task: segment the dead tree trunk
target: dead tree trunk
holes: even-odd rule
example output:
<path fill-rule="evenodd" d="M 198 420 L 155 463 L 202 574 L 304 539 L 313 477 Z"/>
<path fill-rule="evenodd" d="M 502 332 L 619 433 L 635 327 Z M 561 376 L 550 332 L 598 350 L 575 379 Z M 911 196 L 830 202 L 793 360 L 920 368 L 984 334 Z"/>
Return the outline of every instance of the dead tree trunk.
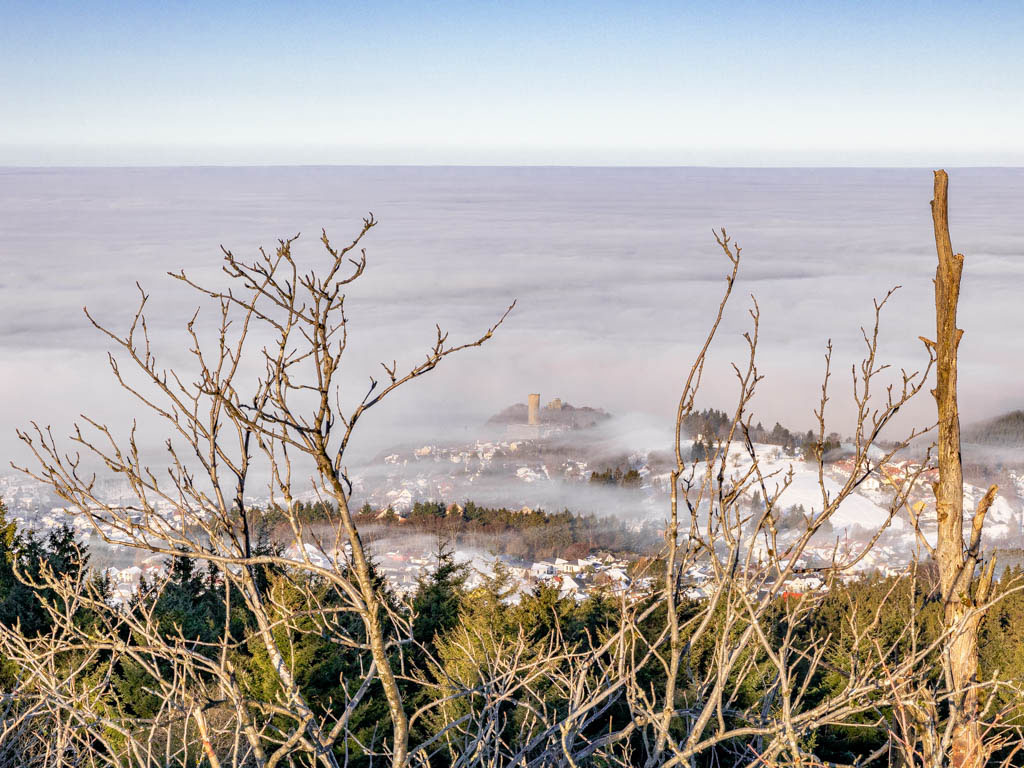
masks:
<path fill-rule="evenodd" d="M 948 763 L 956 768 L 973 768 L 984 765 L 986 758 L 979 719 L 977 687 L 978 653 L 978 627 L 991 583 L 994 560 L 975 586 L 975 573 L 980 560 L 980 539 L 985 516 L 997 489 L 993 486 L 975 510 L 969 544 L 965 546 L 963 530 L 963 479 L 960 448 L 960 429 L 957 396 L 957 368 L 958 348 L 963 331 L 955 326 L 964 256 L 952 251 L 947 218 L 947 173 L 939 169 L 934 176 L 934 198 L 931 204 L 938 261 L 935 280 L 936 340 L 927 344 L 934 347 L 936 362 L 936 387 L 933 392 L 938 409 L 938 480 L 933 486 L 936 501 L 937 537 L 935 556 L 938 565 L 945 631 L 949 634 L 943 649 L 943 663 L 949 702 L 949 718 L 945 741 L 948 751 Z"/>

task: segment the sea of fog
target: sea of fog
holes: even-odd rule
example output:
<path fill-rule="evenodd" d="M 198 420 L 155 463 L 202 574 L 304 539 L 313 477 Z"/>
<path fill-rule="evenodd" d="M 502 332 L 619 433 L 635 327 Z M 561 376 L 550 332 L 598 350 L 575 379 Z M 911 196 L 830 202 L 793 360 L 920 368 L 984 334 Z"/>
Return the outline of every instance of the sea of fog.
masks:
<path fill-rule="evenodd" d="M 242 256 L 301 231 L 296 253 L 310 266 L 318 261 L 322 226 L 339 244 L 356 233 L 362 216 L 371 210 L 380 222 L 366 240 L 369 268 L 349 293 L 350 341 L 344 396 L 356 401 L 383 359 L 408 365 L 420 359 L 440 323 L 456 341 L 483 331 L 514 298 L 518 306 L 492 342 L 444 365 L 368 417 L 354 450 L 365 457 L 393 442 L 470 437 L 488 415 L 535 392 L 629 416 L 629 447 L 665 448 L 680 382 L 717 306 L 727 265 L 711 234 L 723 225 L 744 249 L 740 279 L 707 372 L 701 405 L 728 407 L 736 395 L 729 362 L 744 359 L 751 293 L 761 307 L 759 371 L 765 376 L 755 407 L 760 420 L 807 429 L 812 423 L 827 338 L 835 342 L 835 425 L 848 430 L 847 396 L 850 365 L 861 352 L 860 326 L 872 321 L 872 300 L 900 284 L 883 319 L 883 356 L 897 367 L 916 369 L 925 361 L 919 335 L 932 335 L 934 247 L 929 208 L 933 182 L 930 170 L 291 167 L 272 168 L 0 169 L 0 456 L 22 463 L 28 460 L 13 431 L 34 419 L 65 435 L 79 412 L 124 425 L 139 411 L 116 395 L 105 359 L 111 343 L 87 324 L 82 305 L 115 328 L 126 327 L 137 304 L 136 280 L 152 295 L 149 326 L 160 361 L 189 371 L 184 324 L 201 305 L 200 323 L 216 320 L 208 305 L 164 274 L 179 268 L 219 286 L 220 244 Z M 962 346 L 960 378 L 965 421 L 1024 405 L 1020 383 L 1024 367 L 1024 170 L 1020 169 L 952 170 L 950 216 L 954 247 L 967 255 L 961 304 Z M 924 397 L 905 417 L 927 422 L 933 405 Z M 163 435 L 148 428 L 141 439 L 158 446 Z"/>

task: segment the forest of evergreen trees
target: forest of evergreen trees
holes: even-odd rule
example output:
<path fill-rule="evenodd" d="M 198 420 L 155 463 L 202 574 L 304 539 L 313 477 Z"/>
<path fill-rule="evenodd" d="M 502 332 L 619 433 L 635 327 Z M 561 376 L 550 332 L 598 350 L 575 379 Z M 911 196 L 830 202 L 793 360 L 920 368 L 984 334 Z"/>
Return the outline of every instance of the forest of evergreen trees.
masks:
<path fill-rule="evenodd" d="M 996 447 L 1015 448 L 1024 447 L 1024 411 L 1016 410 L 986 421 L 970 426 L 964 430 L 963 437 L 964 442 Z"/>
<path fill-rule="evenodd" d="M 841 439 L 838 433 L 833 432 L 827 435 L 819 447 L 818 436 L 811 430 L 804 432 L 793 432 L 777 422 L 769 431 L 759 422 L 750 426 L 748 431 L 751 442 L 760 444 L 777 445 L 789 451 L 800 450 L 808 460 L 813 460 L 818 454 L 825 455 L 840 447 Z M 714 453 L 714 446 L 717 441 L 727 438 L 733 423 L 733 416 L 723 411 L 712 409 L 691 412 L 683 421 L 684 428 L 694 441 L 692 452 L 692 459 L 703 460 Z"/>
<path fill-rule="evenodd" d="M 542 584 L 517 601 L 510 601 L 511 579 L 500 569 L 479 587 L 467 588 L 467 566 L 456 563 L 451 547 L 439 546 L 433 568 L 424 573 L 410 601 L 404 604 L 379 580 L 392 612 L 408 616 L 415 641 L 405 659 L 408 676 L 433 681 L 433 687 L 405 684 L 410 713 L 432 696 L 443 698 L 450 680 L 473 680 L 495 649 L 525 642 L 528 648 L 543 649 L 555 633 L 572 644 L 583 644 L 613 627 L 619 615 L 613 598 L 598 593 L 581 602 L 559 598 L 557 589 Z M 941 630 L 940 607 L 931 582 L 934 576 L 926 567 L 915 579 L 870 578 L 836 587 L 824 597 L 810 616 L 793 625 L 783 596 L 761 629 L 771 635 L 794 634 L 807 644 L 828 637 L 828 660 L 813 680 L 811 701 L 823 699 L 842 689 L 848 670 L 859 662 L 848 651 L 851 634 L 864 626 L 850 626 L 851 607 L 858 606 L 858 621 L 867 622 L 884 599 L 890 607 L 876 619 L 879 646 L 897 649 L 911 642 L 926 646 Z M 234 668 L 249 695 L 271 705 L 280 692 L 263 645 L 254 641 L 254 620 L 242 601 L 232 597 L 215 567 L 183 556 L 166 562 L 167 580 L 158 585 L 144 583 L 127 612 L 153 612 L 165 637 L 216 649 L 218 638 L 229 637 Z M 65 527 L 42 539 L 15 531 L 0 509 L 0 622 L 19 623 L 28 637 L 50 632 L 49 610 L 67 610 L 53 594 L 23 584 L 44 569 L 57 576 L 88 579 L 109 596 L 109 585 L 89 571 L 88 552 Z M 310 620 L 310 632 L 291 637 L 289 648 L 302 692 L 318 711 L 337 710 L 351 697 L 353 682 L 364 678 L 365 651 L 332 642 Z M 1005 680 L 1024 679 L 1024 593 L 1017 590 L 988 612 L 981 627 L 981 678 L 997 670 Z M 350 718 L 351 735 L 334 750 L 350 766 L 367 766 L 387 735 L 388 711 L 382 690 L 375 683 Z M 823 727 L 815 732 L 815 751 L 824 760 L 848 764 L 884 743 L 886 711 L 864 716 L 859 726 Z M 115 665 L 116 679 L 106 687 L 107 705 L 144 722 L 161 706 L 152 672 L 124 657 Z M 767 659 L 752 657 L 736 687 L 738 708 L 762 697 L 771 672 Z M 285 605 L 296 590 L 295 576 L 270 566 L 259 569 L 260 590 Z M 684 678 L 698 677 L 716 651 L 711 633 L 689 651 Z M 511 732 L 528 700 L 510 697 L 502 723 Z M 78 673 L 83 681 L 103 668 L 102 660 L 68 657 L 61 663 L 85 665 Z M 5 659 L 0 662 L 0 686 L 9 691 L 21 673 Z M 639 671 L 650 685 L 664 684 L 664 668 L 653 660 Z M 627 717 L 624 709 L 613 705 L 592 735 Z M 441 743 L 429 759 L 432 766 L 447 766 L 452 757 Z M 461 704 L 436 708 L 434 719 L 459 718 Z M 442 505 L 423 505 L 416 510 L 417 519 L 440 517 Z M 93 745 L 98 754 L 118 748 L 119 735 L 111 730 L 106 743 Z M 654 636 L 664 628 L 664 615 L 656 612 L 644 631 Z M 541 686 L 528 694 L 551 697 L 547 704 L 558 707 L 558 691 Z M 330 611 L 334 598 L 326 585 L 319 587 L 323 611 Z M 424 739 L 439 723 L 427 718 L 415 723 Z M 466 516 L 488 518 L 495 512 L 466 504 Z M 96 619 L 88 610 L 79 610 L 73 618 L 85 628 Z M 341 616 L 353 638 L 361 635 L 359 620 Z M 1013 702 L 998 692 L 986 704 L 992 710 Z M 719 765 L 731 765 L 729 749 L 716 749 Z M 697 603 L 682 603 L 683 615 L 696 615 Z M 1006 571 L 1003 584 L 1021 576 L 1020 571 Z M 938 664 L 922 674 L 939 674 Z M 907 634 L 908 621 L 916 632 Z"/>
<path fill-rule="evenodd" d="M 456 545 L 480 548 L 496 554 L 529 561 L 559 557 L 570 559 L 584 557 L 594 551 L 634 554 L 649 554 L 657 550 L 661 543 L 656 524 L 629 527 L 618 521 L 592 515 L 579 515 L 567 510 L 548 512 L 542 509 L 494 507 L 479 505 L 470 500 L 460 504 L 447 504 L 443 502 L 417 502 L 403 520 L 387 513 L 382 517 L 366 506 L 360 516 L 363 524 L 383 523 L 403 532 L 423 533 L 446 538 Z"/>
<path fill-rule="evenodd" d="M 496 554 L 527 560 L 536 560 L 555 557 L 580 558 L 595 550 L 619 553 L 648 554 L 658 549 L 662 542 L 655 523 L 629 526 L 620 521 L 592 514 L 580 515 L 566 509 L 550 512 L 540 508 L 491 507 L 468 500 L 460 504 L 440 501 L 417 501 L 405 516 L 401 518 L 390 509 L 378 510 L 366 503 L 354 517 L 372 542 L 377 527 L 382 526 L 392 532 L 425 534 L 450 540 L 455 545 L 482 549 Z M 336 511 L 329 504 L 297 502 L 296 515 L 305 524 L 321 523 L 336 518 Z M 284 514 L 279 509 L 269 508 L 259 512 L 260 528 L 287 536 Z M 613 483 L 618 483 L 613 473 L 608 471 Z"/>

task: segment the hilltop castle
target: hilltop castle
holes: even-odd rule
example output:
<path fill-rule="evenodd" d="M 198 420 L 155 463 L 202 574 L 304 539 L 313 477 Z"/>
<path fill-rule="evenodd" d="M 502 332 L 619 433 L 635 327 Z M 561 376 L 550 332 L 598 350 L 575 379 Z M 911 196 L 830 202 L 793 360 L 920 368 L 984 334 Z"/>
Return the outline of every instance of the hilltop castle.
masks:
<path fill-rule="evenodd" d="M 530 393 L 527 399 L 527 403 L 510 406 L 490 419 L 490 423 L 506 425 L 506 435 L 512 439 L 527 439 L 544 437 L 554 432 L 569 430 L 589 428 L 608 418 L 609 414 L 602 410 L 588 407 L 577 408 L 557 397 L 551 400 L 542 409 L 540 393 Z"/>

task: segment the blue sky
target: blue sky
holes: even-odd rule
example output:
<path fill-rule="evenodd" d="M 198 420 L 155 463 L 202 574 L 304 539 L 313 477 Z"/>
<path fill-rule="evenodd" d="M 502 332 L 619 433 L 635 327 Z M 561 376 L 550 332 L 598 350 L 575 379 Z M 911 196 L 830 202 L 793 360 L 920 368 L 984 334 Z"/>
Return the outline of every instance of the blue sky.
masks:
<path fill-rule="evenodd" d="M 281 163 L 747 165 L 1024 165 L 1024 5 L 1018 2 L 792 3 L 777 2 L 611 3 L 500 2 L 440 3 L 6 3 L 0 17 L 0 164 L 274 164 Z"/>

